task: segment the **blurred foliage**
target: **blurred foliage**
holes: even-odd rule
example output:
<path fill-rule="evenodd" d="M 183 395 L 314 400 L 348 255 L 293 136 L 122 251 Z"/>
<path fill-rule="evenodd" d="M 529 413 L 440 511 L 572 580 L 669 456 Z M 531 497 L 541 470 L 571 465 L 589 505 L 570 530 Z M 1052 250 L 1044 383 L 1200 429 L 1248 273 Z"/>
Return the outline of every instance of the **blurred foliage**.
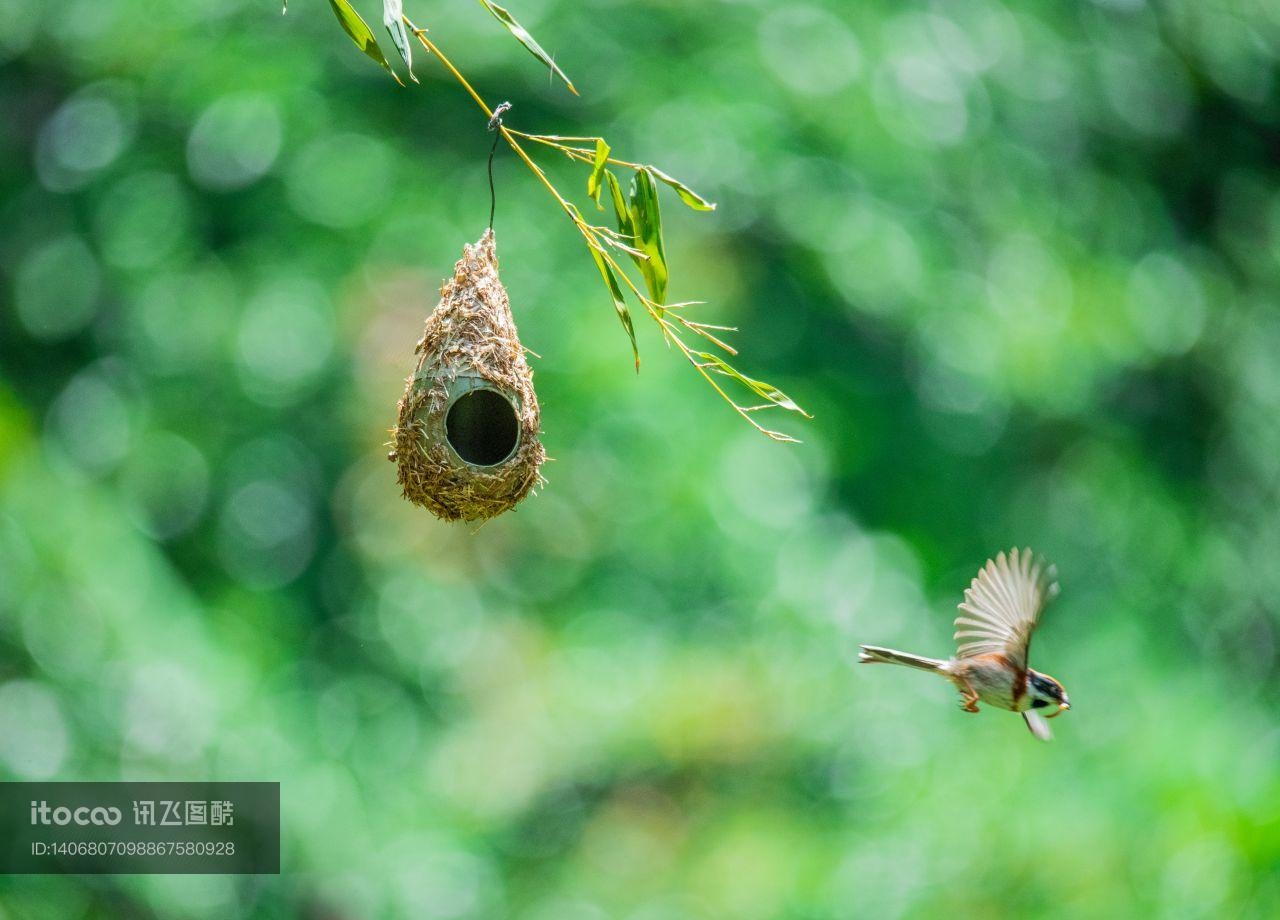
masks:
<path fill-rule="evenodd" d="M 0 1 L 0 779 L 280 779 L 286 833 L 281 877 L 0 878 L 0 917 L 518 917 L 536 920 L 897 916 L 1272 916 L 1280 897 L 1280 514 L 1280 159 L 1280 6 L 1262 1 L 649 3 L 512 0 L 513 12 L 578 81 L 581 99 L 553 86 L 477 4 L 418 4 L 411 10 L 485 94 L 515 100 L 525 129 L 596 134 L 664 166 L 721 205 L 713 220 L 674 207 L 667 216 L 674 297 L 702 296 L 714 321 L 743 327 L 742 348 L 816 416 L 793 447 L 751 433 L 660 348 L 637 377 L 580 243 L 515 157 L 499 158 L 498 252 L 543 403 L 549 485 L 534 501 L 476 532 L 442 525 L 400 500 L 382 448 L 421 325 L 454 261 L 487 219 L 485 121 L 428 55 L 415 62 L 422 88 L 400 90 L 352 49 L 322 4 L 220 0 Z M 1057 562 L 1064 587 L 1033 647 L 1033 663 L 1064 680 L 1075 706 L 1043 746 L 1010 714 L 961 715 L 941 681 L 851 666 L 859 640 L 943 654 L 962 587 L 987 555 L 1026 542 Z"/>

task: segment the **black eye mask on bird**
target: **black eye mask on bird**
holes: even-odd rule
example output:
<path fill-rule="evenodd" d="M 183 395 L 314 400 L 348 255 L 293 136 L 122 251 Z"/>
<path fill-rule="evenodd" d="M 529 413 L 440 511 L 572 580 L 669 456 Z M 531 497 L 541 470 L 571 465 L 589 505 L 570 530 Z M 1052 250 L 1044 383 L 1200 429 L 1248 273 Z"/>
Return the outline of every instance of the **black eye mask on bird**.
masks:
<path fill-rule="evenodd" d="M 1056 711 L 1045 718 L 1053 718 L 1070 709 L 1069 700 L 1062 686 L 1054 679 L 1036 672 L 1030 672 L 1029 677 L 1029 682 L 1035 698 L 1032 703 L 1032 708 L 1037 709 L 1054 705 L 1058 707 Z"/>

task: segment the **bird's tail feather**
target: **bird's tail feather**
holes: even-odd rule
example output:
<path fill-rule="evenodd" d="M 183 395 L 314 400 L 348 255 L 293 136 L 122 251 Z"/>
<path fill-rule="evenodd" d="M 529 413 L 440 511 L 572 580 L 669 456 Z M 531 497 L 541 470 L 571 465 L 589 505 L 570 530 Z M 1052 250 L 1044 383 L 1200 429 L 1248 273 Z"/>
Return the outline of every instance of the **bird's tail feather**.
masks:
<path fill-rule="evenodd" d="M 901 665 L 932 672 L 942 671 L 947 663 L 943 660 L 925 657 L 886 648 L 862 645 L 858 659 L 860 663 L 887 663 Z"/>

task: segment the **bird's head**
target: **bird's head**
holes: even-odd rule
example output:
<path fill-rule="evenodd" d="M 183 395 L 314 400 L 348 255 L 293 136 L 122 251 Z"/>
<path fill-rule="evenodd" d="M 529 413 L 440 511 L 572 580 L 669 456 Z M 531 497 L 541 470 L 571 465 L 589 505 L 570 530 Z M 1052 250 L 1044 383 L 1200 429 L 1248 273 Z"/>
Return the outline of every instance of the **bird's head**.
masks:
<path fill-rule="evenodd" d="M 1052 718 L 1071 708 L 1070 701 L 1064 688 L 1057 680 L 1047 675 L 1031 670 L 1028 674 L 1028 693 L 1031 701 L 1030 705 L 1032 709 L 1038 709 L 1055 706 L 1057 710 L 1045 717 Z"/>

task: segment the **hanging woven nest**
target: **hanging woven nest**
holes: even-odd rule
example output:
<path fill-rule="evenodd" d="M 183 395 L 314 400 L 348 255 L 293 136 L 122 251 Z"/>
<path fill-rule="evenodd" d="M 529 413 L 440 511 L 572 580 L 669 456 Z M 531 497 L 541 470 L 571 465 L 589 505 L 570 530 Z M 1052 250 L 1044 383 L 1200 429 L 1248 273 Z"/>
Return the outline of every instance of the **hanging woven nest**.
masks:
<path fill-rule="evenodd" d="M 542 481 L 538 471 L 546 456 L 539 439 L 540 414 L 529 367 L 514 324 L 507 293 L 499 279 L 493 230 L 489 228 L 475 245 L 466 245 L 451 280 L 443 284 L 441 300 L 427 320 L 423 337 L 414 348 L 419 360 L 400 400 L 390 459 L 396 462 L 404 497 L 445 520 L 485 521 L 514 507 Z"/>

